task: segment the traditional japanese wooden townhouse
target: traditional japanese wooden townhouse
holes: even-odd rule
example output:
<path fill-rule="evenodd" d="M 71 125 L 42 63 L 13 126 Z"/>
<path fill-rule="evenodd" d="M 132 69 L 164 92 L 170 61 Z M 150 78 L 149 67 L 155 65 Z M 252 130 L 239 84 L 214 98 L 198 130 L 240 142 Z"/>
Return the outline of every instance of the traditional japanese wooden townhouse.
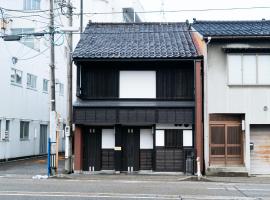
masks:
<path fill-rule="evenodd" d="M 187 26 L 185 23 L 134 23 L 129 24 L 123 23 L 89 23 L 84 32 L 73 54 L 73 58 L 77 68 L 77 100 L 74 105 L 75 141 L 75 172 L 108 170 L 121 171 L 140 171 L 145 170 L 160 171 L 191 172 L 192 164 L 188 158 L 193 155 L 202 158 L 202 100 L 201 67 L 202 57 L 198 55 Z"/>
<path fill-rule="evenodd" d="M 193 35 L 197 38 L 196 43 L 205 58 L 204 71 L 204 122 L 205 162 L 207 174 L 226 173 L 238 173 L 238 175 L 259 174 L 270 174 L 270 70 L 270 21 L 263 20 L 261 21 L 194 21 L 193 28 L 198 32 Z"/>

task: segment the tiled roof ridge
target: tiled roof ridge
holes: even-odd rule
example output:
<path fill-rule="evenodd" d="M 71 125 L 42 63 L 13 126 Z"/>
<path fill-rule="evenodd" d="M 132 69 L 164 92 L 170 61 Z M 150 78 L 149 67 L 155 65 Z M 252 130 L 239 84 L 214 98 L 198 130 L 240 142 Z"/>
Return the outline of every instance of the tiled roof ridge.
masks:
<path fill-rule="evenodd" d="M 123 22 L 94 22 L 90 21 L 89 20 L 88 25 L 174 25 L 172 24 L 186 25 L 186 22 L 133 22 L 129 23 Z"/>
<path fill-rule="evenodd" d="M 267 20 L 264 19 L 260 20 L 195 20 L 191 23 L 193 24 L 200 23 L 257 23 L 266 22 L 270 22 L 270 20 Z"/>

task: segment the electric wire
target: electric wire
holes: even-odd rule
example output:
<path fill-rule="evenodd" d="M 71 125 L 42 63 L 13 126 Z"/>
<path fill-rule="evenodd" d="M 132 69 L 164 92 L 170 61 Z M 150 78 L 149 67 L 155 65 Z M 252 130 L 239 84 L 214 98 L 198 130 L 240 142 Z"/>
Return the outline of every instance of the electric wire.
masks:
<path fill-rule="evenodd" d="M 161 10 L 143 11 L 138 11 L 135 13 L 146 13 L 144 14 L 151 13 L 170 13 L 187 12 L 200 12 L 217 11 L 225 11 L 240 10 L 244 10 L 261 9 L 269 9 L 270 7 L 270 6 L 255 6 L 253 7 L 243 7 L 225 8 L 216 8 L 198 9 L 189 9 L 171 10 Z M 88 14 L 98 15 L 115 14 L 121 14 L 124 12 L 120 11 L 116 12 L 84 12 L 83 15 Z M 72 15 L 81 15 L 81 13 L 75 13 Z"/>

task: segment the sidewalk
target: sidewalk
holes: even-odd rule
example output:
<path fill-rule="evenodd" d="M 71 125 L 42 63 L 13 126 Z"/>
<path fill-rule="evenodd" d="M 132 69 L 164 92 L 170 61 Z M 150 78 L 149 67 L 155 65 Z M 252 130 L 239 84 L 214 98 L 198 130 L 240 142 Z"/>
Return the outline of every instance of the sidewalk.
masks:
<path fill-rule="evenodd" d="M 112 172 L 97 172 L 93 174 L 60 174 L 63 170 L 64 166 L 64 160 L 63 156 L 60 156 L 59 167 L 59 175 L 53 178 L 60 179 L 83 180 L 95 181 L 96 180 L 112 180 L 119 181 L 117 180 L 128 181 L 146 181 L 159 182 L 163 181 L 168 182 L 191 181 L 198 181 L 196 176 L 191 176 L 179 173 L 156 173 L 158 172 L 143 173 L 143 172 L 131 174 L 122 173 L 120 174 L 115 174 Z M 0 178 L 13 178 L 32 179 L 33 176 L 38 175 L 47 175 L 47 157 L 40 157 L 42 158 L 37 158 L 22 160 L 13 161 L 4 163 L 0 163 Z M 210 182 L 236 183 L 247 183 L 270 184 L 270 175 L 266 176 L 262 176 L 240 177 L 226 177 L 204 176 L 201 179 L 201 181 Z"/>
<path fill-rule="evenodd" d="M 71 179 L 76 180 L 92 180 L 90 181 L 99 180 L 105 180 L 126 181 L 149 181 L 158 182 L 162 181 L 169 182 L 190 181 L 195 182 L 199 181 L 197 176 L 177 175 L 153 174 L 155 173 L 148 175 L 142 174 L 144 175 L 138 174 L 79 174 L 59 175 L 57 178 Z M 200 181 L 203 182 L 212 182 L 233 183 L 247 183 L 266 184 L 270 184 L 270 176 L 263 176 L 241 177 L 225 177 L 203 176 Z"/>
<path fill-rule="evenodd" d="M 213 182 L 218 182 L 235 183 L 249 183 L 266 184 L 270 184 L 270 176 L 268 175 L 264 175 L 266 176 L 259 176 L 241 177 L 219 177 L 209 176 L 205 177 L 204 176 L 205 180 Z"/>

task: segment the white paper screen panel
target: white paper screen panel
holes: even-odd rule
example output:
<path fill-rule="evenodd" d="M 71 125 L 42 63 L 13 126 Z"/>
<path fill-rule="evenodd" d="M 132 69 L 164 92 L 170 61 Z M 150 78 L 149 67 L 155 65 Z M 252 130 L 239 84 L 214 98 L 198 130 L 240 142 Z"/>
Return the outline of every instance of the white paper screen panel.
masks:
<path fill-rule="evenodd" d="M 192 130 L 183 130 L 183 146 L 187 147 L 188 146 L 193 146 L 193 137 Z"/>
<path fill-rule="evenodd" d="M 164 132 L 164 130 L 156 130 L 156 138 L 155 136 L 156 140 L 156 146 L 164 146 L 165 143 L 164 142 L 165 137 Z"/>
<path fill-rule="evenodd" d="M 228 80 L 229 84 L 242 84 L 242 73 L 241 66 L 242 64 L 241 59 L 242 61 L 241 55 L 228 55 L 227 59 L 228 71 Z"/>
<path fill-rule="evenodd" d="M 156 98 L 156 72 L 154 71 L 120 71 L 120 98 Z"/>
<path fill-rule="evenodd" d="M 243 58 L 243 84 L 256 84 L 256 55 L 244 55 Z"/>
<path fill-rule="evenodd" d="M 102 129 L 102 149 L 114 149 L 115 145 L 115 136 L 114 129 Z"/>
<path fill-rule="evenodd" d="M 141 129 L 140 132 L 140 149 L 153 149 L 153 138 L 152 129 Z"/>
<path fill-rule="evenodd" d="M 270 84 L 270 55 L 258 55 L 258 80 L 259 84 Z"/>

